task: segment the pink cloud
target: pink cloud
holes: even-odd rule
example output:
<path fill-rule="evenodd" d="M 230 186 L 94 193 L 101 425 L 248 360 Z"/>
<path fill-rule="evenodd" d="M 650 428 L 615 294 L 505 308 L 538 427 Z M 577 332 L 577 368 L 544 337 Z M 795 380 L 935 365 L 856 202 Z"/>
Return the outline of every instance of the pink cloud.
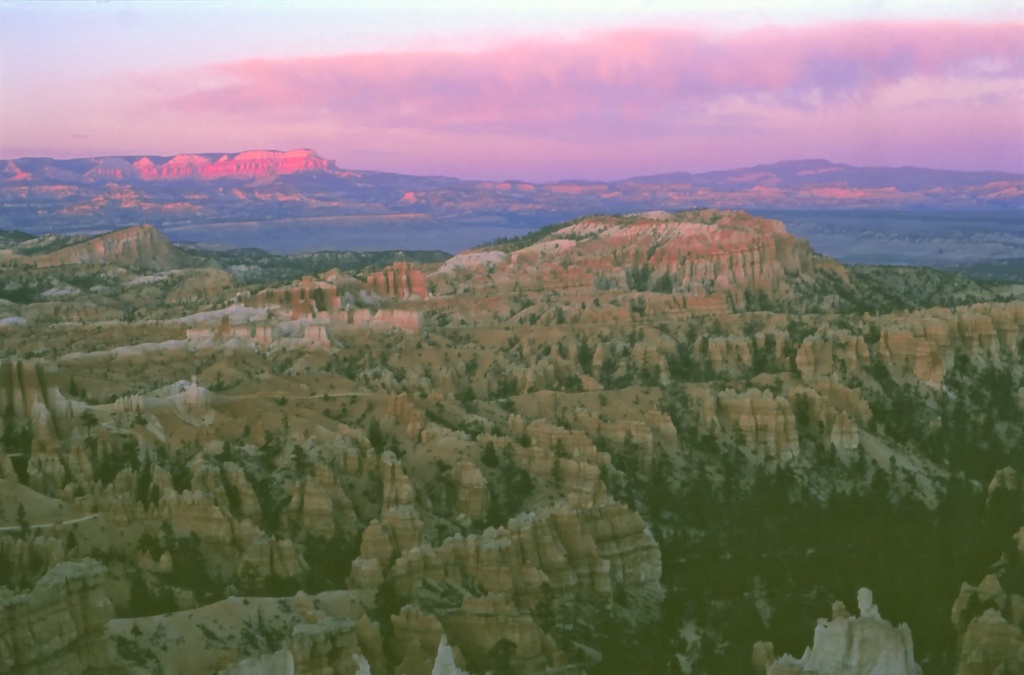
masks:
<path fill-rule="evenodd" d="M 672 28 L 595 33 L 573 40 L 497 41 L 487 49 L 353 54 L 317 58 L 259 59 L 112 78 L 103 74 L 58 88 L 41 81 L 36 90 L 6 100 L 0 146 L 36 147 L 16 154 L 125 154 L 223 151 L 267 147 L 313 147 L 347 167 L 500 179 L 613 178 L 664 171 L 721 169 L 801 157 L 820 157 L 857 164 L 911 164 L 949 168 L 1024 170 L 1024 24 L 876 23 L 764 28 L 728 33 Z"/>
<path fill-rule="evenodd" d="M 856 23 L 811 27 L 761 28 L 747 32 L 711 35 L 693 30 L 641 30 L 596 34 L 580 40 L 519 42 L 477 52 L 387 53 L 279 60 L 253 60 L 215 65 L 159 81 L 162 90 L 171 85 L 175 93 L 159 102 L 189 113 L 258 116 L 289 123 L 325 116 L 342 123 L 373 127 L 406 127 L 422 129 L 584 136 L 612 132 L 656 135 L 702 115 L 709 103 L 730 96 L 771 106 L 811 109 L 848 102 L 868 102 L 880 88 L 895 86 L 908 77 L 1003 79 L 1024 77 L 1024 26 L 1017 24 L 978 25 L 943 23 L 915 24 Z"/>

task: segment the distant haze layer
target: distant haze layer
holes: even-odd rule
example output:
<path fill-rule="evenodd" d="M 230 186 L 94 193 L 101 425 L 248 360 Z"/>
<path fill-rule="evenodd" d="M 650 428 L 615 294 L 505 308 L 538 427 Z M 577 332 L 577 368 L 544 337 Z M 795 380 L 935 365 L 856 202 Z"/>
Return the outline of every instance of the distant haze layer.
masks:
<path fill-rule="evenodd" d="M 993 172 L 961 172 L 916 168 L 861 168 L 819 160 L 790 161 L 707 173 L 678 172 L 605 182 L 570 180 L 548 183 L 466 181 L 449 178 L 360 171 L 342 167 L 308 148 L 285 151 L 253 150 L 241 152 L 87 158 L 71 160 L 28 158 L 0 160 L 0 229 L 90 234 L 121 225 L 155 224 L 173 240 L 217 247 L 260 247 L 273 251 L 429 249 L 455 251 L 587 214 L 687 209 L 699 205 L 749 209 L 781 219 L 822 250 L 846 262 L 957 264 L 1000 258 L 1024 258 L 1024 239 L 1018 231 L 1024 203 L 1024 175 Z"/>

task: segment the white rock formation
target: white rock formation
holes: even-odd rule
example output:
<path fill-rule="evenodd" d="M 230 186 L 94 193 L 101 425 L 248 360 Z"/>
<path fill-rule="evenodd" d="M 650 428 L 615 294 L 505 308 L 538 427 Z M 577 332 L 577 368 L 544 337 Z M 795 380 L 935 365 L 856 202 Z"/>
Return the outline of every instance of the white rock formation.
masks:
<path fill-rule="evenodd" d="M 446 636 L 442 634 L 441 640 L 438 646 L 437 654 L 431 675 L 468 675 L 466 672 L 458 668 L 455 662 L 453 650 L 447 641 Z"/>
<path fill-rule="evenodd" d="M 372 675 L 370 663 L 362 655 L 357 653 L 358 654 L 352 654 L 352 659 L 355 661 L 357 670 L 353 675 Z"/>
<path fill-rule="evenodd" d="M 767 670 L 767 675 L 798 675 L 803 673 L 821 675 L 922 675 L 922 670 L 914 661 L 911 631 L 905 623 L 896 627 L 881 617 L 870 590 L 863 587 L 858 593 L 859 617 L 851 617 L 842 602 L 834 603 L 832 620 L 819 619 L 815 632 L 813 644 L 799 660 L 787 654 L 770 664 Z"/>

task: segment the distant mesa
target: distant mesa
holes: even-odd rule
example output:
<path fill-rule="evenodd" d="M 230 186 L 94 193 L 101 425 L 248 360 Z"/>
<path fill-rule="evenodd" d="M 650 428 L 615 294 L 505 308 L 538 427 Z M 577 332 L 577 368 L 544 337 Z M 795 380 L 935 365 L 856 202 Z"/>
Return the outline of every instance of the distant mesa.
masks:
<path fill-rule="evenodd" d="M 255 178 L 309 171 L 327 171 L 330 163 L 315 152 L 306 148 L 284 152 L 263 150 L 241 152 L 235 155 L 222 155 L 211 161 L 210 155 L 176 155 L 163 163 L 145 156 L 131 164 L 141 179 L 148 180 L 194 179 L 211 180 L 228 177 L 241 178 Z"/>
<path fill-rule="evenodd" d="M 8 161 L 0 173 L 0 179 L 7 181 L 30 181 L 44 178 L 72 180 L 77 177 L 86 182 L 127 181 L 201 180 L 206 181 L 225 178 L 248 179 L 266 178 L 294 173 L 333 170 L 334 163 L 323 158 L 312 149 L 297 149 L 288 151 L 266 150 L 254 150 L 232 153 L 179 154 L 172 156 L 118 156 L 63 160 L 44 158 L 30 158 Z"/>

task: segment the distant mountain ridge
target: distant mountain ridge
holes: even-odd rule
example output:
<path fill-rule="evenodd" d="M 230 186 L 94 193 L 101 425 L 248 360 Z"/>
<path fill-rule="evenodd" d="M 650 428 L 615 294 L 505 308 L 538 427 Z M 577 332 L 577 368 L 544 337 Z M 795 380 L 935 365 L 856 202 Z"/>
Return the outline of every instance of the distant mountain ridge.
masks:
<path fill-rule="evenodd" d="M 255 245 L 274 250 L 314 250 L 326 247 L 349 250 L 409 248 L 458 250 L 484 241 L 588 214 L 686 210 L 697 207 L 756 210 L 785 209 L 832 209 L 1014 211 L 1024 209 L 1024 174 L 956 171 L 910 167 L 855 167 L 819 159 L 787 161 L 723 171 L 657 174 L 613 181 L 565 180 L 556 182 L 488 181 L 344 169 L 310 149 L 146 156 L 139 155 L 74 159 L 22 158 L 0 161 L 0 229 L 90 233 L 141 223 L 157 225 L 175 241 L 197 241 L 232 247 Z"/>
<path fill-rule="evenodd" d="M 696 185 L 712 186 L 725 182 L 795 189 L 812 186 L 845 186 L 851 188 L 874 189 L 894 188 L 900 191 L 974 186 L 1003 182 L 1018 182 L 1024 179 L 1024 174 L 992 171 L 968 171 L 924 168 L 911 166 L 891 167 L 859 167 L 833 162 L 823 159 L 787 160 L 744 168 L 697 173 L 679 172 L 632 177 L 623 182 L 661 184 L 690 182 Z"/>
<path fill-rule="evenodd" d="M 145 181 L 192 179 L 206 181 L 224 178 L 245 179 L 314 172 L 325 172 L 340 175 L 378 175 L 502 186 L 651 184 L 655 185 L 684 184 L 722 188 L 723 184 L 794 188 L 813 186 L 844 186 L 854 188 L 895 188 L 902 191 L 941 187 L 963 187 L 1024 180 L 1024 174 L 996 171 L 973 171 L 938 169 L 911 166 L 889 167 L 861 167 L 818 159 L 784 160 L 768 164 L 696 173 L 684 171 L 640 175 L 610 181 L 567 179 L 538 184 L 520 180 L 494 181 L 460 179 L 442 176 L 417 176 L 378 171 L 339 170 L 335 160 L 325 159 L 311 148 L 287 150 L 249 150 L 233 153 L 185 153 L 168 156 L 154 155 L 130 155 L 56 159 L 45 157 L 26 157 L 1 160 L 0 183 L 31 182 L 48 177 L 78 178 L 80 182 L 135 179 Z"/>

